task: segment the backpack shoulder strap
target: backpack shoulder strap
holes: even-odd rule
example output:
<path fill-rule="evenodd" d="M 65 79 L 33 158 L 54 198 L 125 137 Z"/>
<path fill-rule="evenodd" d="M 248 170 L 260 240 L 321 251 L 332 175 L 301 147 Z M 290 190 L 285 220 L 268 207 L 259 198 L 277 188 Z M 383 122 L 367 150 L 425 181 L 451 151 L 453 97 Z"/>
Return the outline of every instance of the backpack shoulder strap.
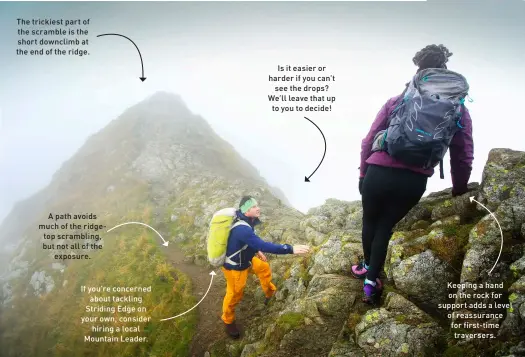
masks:
<path fill-rule="evenodd" d="M 242 248 L 231 255 L 226 257 L 225 260 L 226 263 L 233 265 L 239 265 L 239 263 L 232 261 L 231 258 L 235 256 L 245 249 L 247 249 L 248 245 L 244 245 Z M 245 225 L 251 227 L 248 223 L 243 220 L 242 220 L 237 217 L 234 219 L 234 223 L 231 228 L 232 229 L 236 227 L 241 225 Z"/>
<path fill-rule="evenodd" d="M 397 105 L 392 109 L 390 113 L 387 113 L 388 117 L 388 125 L 389 123 L 391 118 L 400 108 L 404 103 L 406 94 L 409 88 L 410 82 L 405 84 L 405 88 L 399 97 Z"/>
<path fill-rule="evenodd" d="M 238 219 L 235 221 L 234 219 L 234 223 L 231 228 L 232 229 L 240 225 L 245 225 L 251 227 L 248 223 L 242 220 Z"/>
<path fill-rule="evenodd" d="M 242 251 L 246 249 L 247 249 L 248 245 L 244 245 L 242 248 L 231 255 L 226 257 L 225 260 L 226 263 L 233 265 L 239 265 L 239 263 L 232 261 L 231 258 L 235 256 L 241 252 Z"/>

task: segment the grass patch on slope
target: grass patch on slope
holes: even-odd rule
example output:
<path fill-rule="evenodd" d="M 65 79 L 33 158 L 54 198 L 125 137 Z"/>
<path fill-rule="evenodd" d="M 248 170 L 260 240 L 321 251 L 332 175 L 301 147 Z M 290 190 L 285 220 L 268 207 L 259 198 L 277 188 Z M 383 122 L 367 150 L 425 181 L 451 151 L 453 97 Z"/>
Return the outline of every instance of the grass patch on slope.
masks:
<path fill-rule="evenodd" d="M 41 249 L 36 240 L 29 254 L 34 261 L 27 277 L 20 278 L 13 290 L 15 294 L 11 307 L 4 309 L 0 317 L 2 356 L 63 357 L 125 357 L 129 356 L 170 357 L 187 355 L 197 322 L 196 310 L 175 319 L 164 321 L 159 320 L 180 314 L 197 304 L 192 292 L 191 280 L 164 261 L 158 236 L 146 227 L 137 225 L 128 225 L 109 233 L 103 232 L 104 246 L 102 250 L 89 252 L 91 260 L 70 261 L 62 276 L 48 268 L 51 262 L 47 251 Z M 83 211 L 90 210 L 100 216 L 96 223 L 105 225 L 109 228 L 124 222 L 137 221 L 152 225 L 151 218 L 152 207 L 148 204 L 148 186 L 137 185 L 115 197 L 93 198 L 91 204 L 81 205 Z M 34 269 L 43 271 L 55 280 L 55 289 L 50 293 L 37 298 L 28 282 Z M 89 294 L 81 291 L 81 286 L 151 287 L 151 293 L 125 293 L 105 292 Z M 85 336 L 110 336 L 121 337 L 137 336 L 147 338 L 146 342 L 85 342 Z M 142 297 L 143 302 L 121 302 L 97 303 L 89 300 L 94 295 L 98 297 L 123 296 Z M 114 322 L 82 323 L 81 317 L 114 317 Z M 86 305 L 115 307 L 115 312 L 86 312 Z M 129 314 L 116 309 L 117 305 L 125 306 L 144 307 L 146 311 Z M 150 322 L 132 322 L 122 323 L 118 319 L 126 317 L 151 317 Z M 138 326 L 141 332 L 117 333 L 116 328 Z M 67 207 L 66 203 L 52 208 L 51 213 Z M 94 332 L 92 326 L 104 327 L 106 332 Z M 73 213 L 78 210 L 64 210 Z M 107 216 L 101 212 L 111 212 Z M 113 333 L 107 330 L 113 328 Z"/>

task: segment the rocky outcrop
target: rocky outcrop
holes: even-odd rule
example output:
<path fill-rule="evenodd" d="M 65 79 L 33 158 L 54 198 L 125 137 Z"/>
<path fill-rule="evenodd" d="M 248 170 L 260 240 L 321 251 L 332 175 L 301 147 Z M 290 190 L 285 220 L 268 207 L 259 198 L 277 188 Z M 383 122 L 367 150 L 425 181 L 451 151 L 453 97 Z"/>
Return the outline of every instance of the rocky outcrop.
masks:
<path fill-rule="evenodd" d="M 525 298 L 524 289 L 525 255 L 523 179 L 525 154 L 497 148 L 491 152 L 481 184 L 471 183 L 466 194 L 453 198 L 450 189 L 430 194 L 422 199 L 396 227 L 390 243 L 384 268 L 386 291 L 379 307 L 368 310 L 360 301 L 362 282 L 349 277 L 350 267 L 361 256 L 360 204 L 329 199 L 323 206 L 310 210 L 299 225 L 308 241 L 315 246 L 314 253 L 308 258 L 276 259 L 271 263 L 279 281 L 277 300 L 270 310 L 270 316 L 260 329 L 265 329 L 265 334 L 251 335 L 242 355 L 248 356 L 456 356 L 468 354 L 490 356 L 518 355 L 524 347 L 517 342 L 525 337 Z M 509 303 L 509 309 L 491 309 L 492 313 L 503 312 L 504 319 L 487 321 L 495 326 L 489 332 L 465 328 L 451 330 L 451 324 L 461 320 L 446 317 L 452 310 L 438 309 L 438 303 L 479 302 L 483 299 L 450 298 L 469 289 L 450 288 L 448 283 L 459 284 L 469 282 L 486 283 L 504 283 L 502 298 L 491 302 Z M 491 332 L 503 340 L 494 345 L 490 339 L 464 339 L 452 336 L 458 331 L 462 333 Z M 501 234 L 493 216 L 482 205 L 489 207 L 500 223 L 504 236 L 503 251 L 490 275 L 489 271 L 496 261 L 501 247 Z"/>
<path fill-rule="evenodd" d="M 309 275 L 323 274 L 330 273 L 349 274 L 352 265 L 358 260 L 358 256 L 362 254 L 361 233 L 358 231 L 347 231 L 346 233 L 338 235 L 331 235 L 329 239 L 322 245 L 319 248 L 313 259 L 313 264 L 309 271 Z"/>
<path fill-rule="evenodd" d="M 393 279 L 397 288 L 408 295 L 416 297 L 420 300 L 436 305 L 447 299 L 447 283 L 454 280 L 454 271 L 448 263 L 440 260 L 432 250 L 428 249 L 423 252 L 407 258 L 399 263 L 393 270 Z"/>
<path fill-rule="evenodd" d="M 50 293 L 55 287 L 55 283 L 52 277 L 47 275 L 44 271 L 38 271 L 32 275 L 29 283 L 32 287 L 36 296 L 40 296 L 44 293 Z"/>
<path fill-rule="evenodd" d="M 368 356 L 434 356 L 436 351 L 443 345 L 444 333 L 437 322 L 403 297 L 395 293 L 389 293 L 382 308 L 370 310 L 364 315 L 361 321 L 355 328 L 358 344 Z"/>
<path fill-rule="evenodd" d="M 104 217 L 118 220 L 130 211 L 154 224 L 164 237 L 180 247 L 188 259 L 199 265 L 206 265 L 206 234 L 212 214 L 223 207 L 236 206 L 243 195 L 256 196 L 263 213 L 257 233 L 267 241 L 310 244 L 314 249 L 309 256 L 269 256 L 274 281 L 278 288 L 275 298 L 266 306 L 258 284 L 248 284 L 243 302 L 245 333 L 241 340 L 210 346 L 210 356 L 259 357 L 434 356 L 461 356 L 465 350 L 474 355 L 494 356 L 519 355 L 524 347 L 519 341 L 525 339 L 525 153 L 503 149 L 492 149 L 480 183 L 471 183 L 466 194 L 452 198 L 451 189 L 429 194 L 398 223 L 389 244 L 384 270 L 385 291 L 378 306 L 371 307 L 361 302 L 362 282 L 350 276 L 351 265 L 358 262 L 362 253 L 361 233 L 362 203 L 330 199 L 305 215 L 288 206 L 286 199 L 278 189 L 269 186 L 255 169 L 214 133 L 203 119 L 189 112 L 178 97 L 165 93 L 158 94 L 131 108 L 101 132 L 92 136 L 83 148 L 56 173 L 50 186 L 41 192 L 34 206 L 28 200 L 11 215 L 21 219 L 3 229 L 21 241 L 1 233 L 0 242 L 10 244 L 9 253 L 17 255 L 3 269 L 0 296 L 6 308 L 20 299 L 40 298 L 43 302 L 48 294 L 76 286 L 75 274 L 69 274 L 69 264 L 49 261 L 49 255 L 34 251 L 42 234 L 22 224 L 25 209 L 30 215 L 29 224 L 34 224 L 44 207 L 66 211 L 94 209 Z M 499 341 L 452 338 L 451 323 L 460 321 L 447 317 L 449 311 L 437 307 L 441 303 L 472 303 L 458 293 L 469 293 L 469 288 L 449 288 L 450 284 L 503 283 L 502 294 L 495 302 L 508 303 L 510 307 L 491 309 L 505 317 L 493 321 Z M 55 196 L 64 198 L 58 203 L 53 200 Z M 91 172 L 108 172 L 93 176 Z"/>

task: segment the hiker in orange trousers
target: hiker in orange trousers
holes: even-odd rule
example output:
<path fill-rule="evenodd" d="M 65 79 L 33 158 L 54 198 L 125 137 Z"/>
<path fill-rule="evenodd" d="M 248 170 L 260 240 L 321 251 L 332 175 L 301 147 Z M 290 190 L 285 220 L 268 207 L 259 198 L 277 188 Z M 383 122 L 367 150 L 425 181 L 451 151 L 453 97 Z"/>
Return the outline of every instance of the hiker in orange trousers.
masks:
<path fill-rule="evenodd" d="M 304 245 L 292 246 L 288 244 L 277 244 L 266 242 L 256 235 L 255 226 L 261 223 L 259 219 L 260 209 L 256 200 L 246 195 L 241 201 L 239 209 L 236 213 L 236 220 L 243 220 L 250 225 L 239 225 L 231 229 L 226 252 L 226 261 L 222 268 L 227 283 L 226 292 L 223 303 L 223 312 L 221 318 L 224 322 L 227 334 L 234 338 L 238 338 L 240 333 L 235 323 L 235 308 L 242 298 L 249 272 L 256 275 L 265 294 L 265 305 L 276 292 L 276 288 L 272 281 L 272 275 L 270 266 L 263 252 L 278 254 L 303 254 L 309 252 L 309 247 Z"/>

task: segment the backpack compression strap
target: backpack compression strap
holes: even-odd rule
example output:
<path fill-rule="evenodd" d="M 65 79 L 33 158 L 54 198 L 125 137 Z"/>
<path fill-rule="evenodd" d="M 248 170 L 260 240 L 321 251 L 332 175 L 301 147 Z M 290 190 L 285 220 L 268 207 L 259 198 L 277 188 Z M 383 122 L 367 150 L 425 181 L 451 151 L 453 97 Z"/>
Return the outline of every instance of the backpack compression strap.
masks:
<path fill-rule="evenodd" d="M 225 262 L 231 265 L 239 265 L 239 263 L 237 263 L 231 260 L 231 258 L 235 256 L 248 247 L 248 245 L 244 245 L 241 249 L 237 251 L 228 257 L 225 258 Z M 231 229 L 232 229 L 240 225 L 245 225 L 250 226 L 248 223 L 242 220 L 237 220 L 236 224 L 235 222 L 234 224 Z"/>

